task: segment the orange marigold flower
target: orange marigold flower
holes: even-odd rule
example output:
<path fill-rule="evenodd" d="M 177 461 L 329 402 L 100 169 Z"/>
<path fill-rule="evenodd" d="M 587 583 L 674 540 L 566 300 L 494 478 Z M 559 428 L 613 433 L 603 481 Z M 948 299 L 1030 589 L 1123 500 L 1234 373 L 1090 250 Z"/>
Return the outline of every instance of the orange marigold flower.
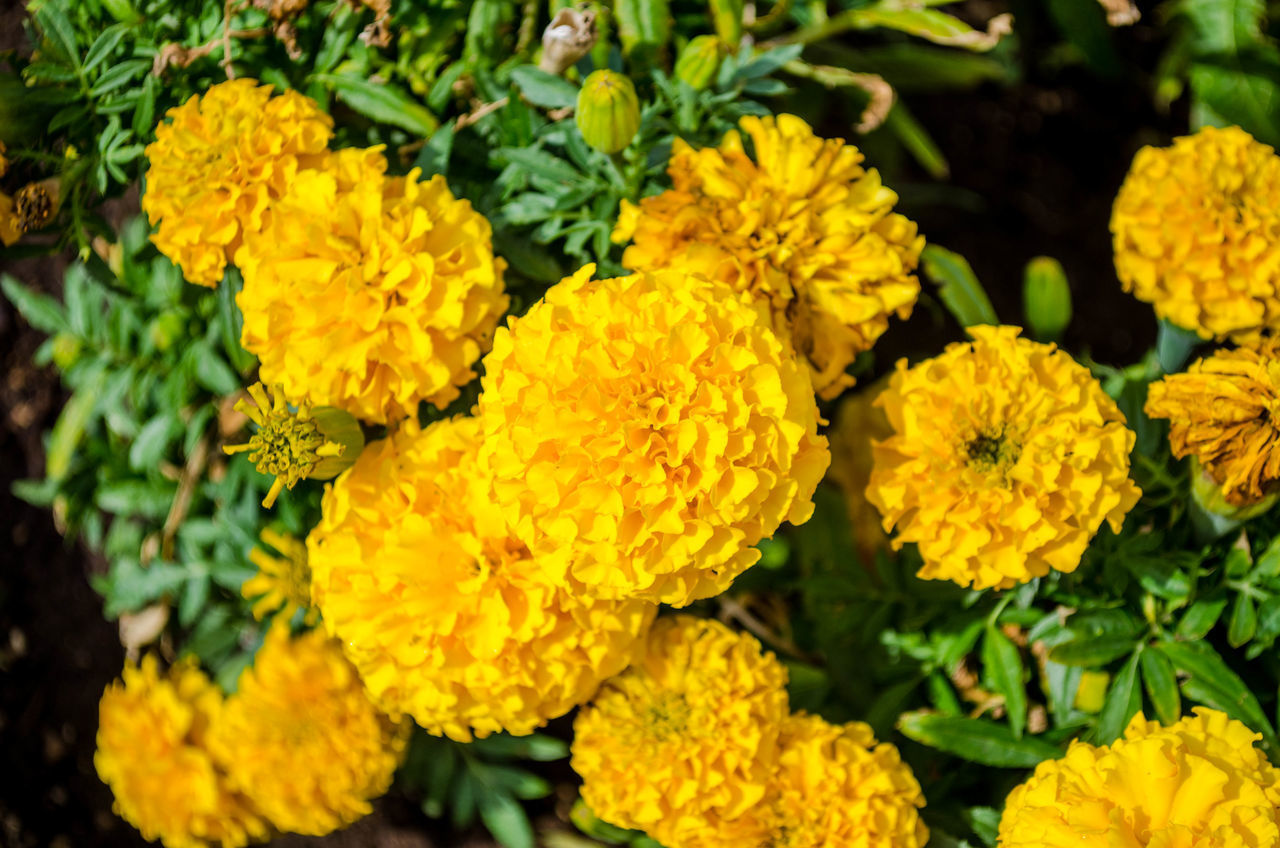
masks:
<path fill-rule="evenodd" d="M 785 668 L 750 635 L 736 633 L 716 621 L 682 615 L 658 619 L 650 633 L 645 652 L 630 669 L 605 684 L 590 706 L 580 712 L 575 722 L 571 765 L 583 777 L 582 797 L 598 818 L 620 827 L 641 829 L 669 848 L 741 848 L 758 833 L 758 823 L 748 814 L 760 804 L 778 767 L 778 730 L 788 711 Z"/>
<path fill-rule="evenodd" d="M 859 353 L 869 349 L 887 328 L 890 316 L 908 317 L 920 291 L 915 271 L 924 242 L 913 222 L 892 211 L 898 196 L 882 184 L 877 170 L 862 167 L 863 153 L 840 140 L 819 139 L 802 119 L 786 114 L 775 117 L 744 117 L 739 124 L 754 146 L 754 158 L 747 153 L 740 132 L 730 130 L 719 148 L 696 150 L 677 138 L 668 167 L 673 189 L 642 200 L 638 206 L 624 201 L 613 239 L 621 243 L 635 239 L 622 258 L 625 266 L 635 270 L 673 268 L 729 283 L 735 290 L 749 292 L 777 330 L 810 364 L 815 387 L 823 397 L 832 397 L 854 381 L 844 371 Z"/>
<path fill-rule="evenodd" d="M 410 713 L 427 731 L 464 741 L 501 730 L 521 736 L 589 699 L 601 681 L 625 669 L 657 609 L 642 601 L 595 601 L 549 584 L 523 544 L 514 538 L 490 496 L 488 482 L 476 471 L 481 429 L 474 418 L 458 418 L 435 423 L 423 430 L 411 419 L 389 438 L 368 447 L 357 464 L 325 493 L 321 521 L 308 538 L 315 599 L 331 632 L 340 638 L 376 700 L 388 711 Z"/>
<path fill-rule="evenodd" d="M 343 656 L 340 646 L 315 629 L 292 638 L 283 619 L 277 619 L 250 667 L 241 676 L 209 738 L 209 749 L 228 774 L 231 784 L 251 798 L 256 808 L 281 831 L 320 836 L 350 824 L 371 811 L 370 801 L 386 792 L 406 747 L 409 724 L 392 722 L 370 701 L 356 673 Z"/>
<path fill-rule="evenodd" d="M 1161 848 L 1274 848 L 1280 844 L 1280 773 L 1253 744 L 1262 737 L 1219 711 L 1196 707 L 1195 714 L 1166 727 L 1145 720 L 1141 713 L 1134 716 L 1122 738 L 1105 747 L 1074 741 L 1064 758 L 1040 763 L 1032 777 L 1009 794 L 999 826 L 999 848 L 1113 848 L 1117 846 L 1151 846 Z"/>
<path fill-rule="evenodd" d="M 830 461 L 808 374 L 749 305 L 724 286 L 675 271 L 644 272 L 621 278 L 591 281 L 591 265 L 549 290 L 543 300 L 497 333 L 478 406 L 485 437 L 480 457 L 494 475 L 494 497 L 550 578 L 597 597 L 636 597 L 680 606 L 718 593 L 760 557 L 753 545 L 773 533 L 784 519 L 798 525 L 811 516 L 813 491 Z"/>
<path fill-rule="evenodd" d="M 488 347 L 495 327 L 507 304 L 503 281 L 504 261 L 493 255 L 490 224 L 464 200 L 455 199 L 441 175 L 420 183 L 417 169 L 405 177 L 387 177 L 381 150 L 346 149 L 330 155 L 323 167 L 298 176 L 266 228 L 248 238 L 237 256 L 246 283 L 236 299 L 245 317 L 241 343 L 260 358 L 263 382 L 282 384 L 287 397 L 340 408 L 363 420 L 387 424 L 414 414 L 423 399 L 444 408 L 475 375 L 471 368 Z"/>
<path fill-rule="evenodd" d="M 894 547 L 916 542 L 923 561 L 920 578 L 952 580 L 962 586 L 1007 588 L 1055 570 L 1072 572 L 1104 519 L 1116 532 L 1142 493 L 1129 478 L 1129 457 L 1135 438 L 1117 407 L 1087 370 L 1054 346 L 1019 338 L 1019 327 L 970 327 L 971 342 L 948 345 L 944 353 L 910 368 L 902 359 L 877 403 L 884 409 L 895 434 L 873 446 L 874 464 L 866 496 L 880 510 L 886 531 L 897 525 Z"/>
<path fill-rule="evenodd" d="M 1139 151 L 1115 200 L 1111 221 L 1117 273 L 1126 291 L 1154 305 L 1157 315 L 1206 338 L 1237 338 L 1262 330 L 1280 328 L 1280 169 L 1280 156 L 1239 128 L 1205 127 L 1193 135 L 1179 138 L 1168 148 L 1146 147 Z"/>
<path fill-rule="evenodd" d="M 210 729 L 220 718 L 224 703 L 221 691 L 189 660 L 180 662 L 161 675 L 154 655 L 144 656 L 140 666 L 126 665 L 122 678 L 107 687 L 100 702 L 95 765 L 102 780 L 111 788 L 115 799 L 113 809 L 149 840 L 160 840 L 166 848 L 206 848 L 211 845 L 235 848 L 266 839 L 269 829 L 244 795 L 234 790 L 206 748 Z"/>
<path fill-rule="evenodd" d="M 160 251 L 181 268 L 188 282 L 215 287 L 245 235 L 262 229 L 275 202 L 284 196 L 300 171 L 321 164 L 332 133 L 332 120 L 314 101 L 292 90 L 273 97 L 271 86 L 242 78 L 217 84 L 166 113 L 171 120 L 156 127 L 156 140 L 145 149 L 150 165 L 141 204 L 151 223 L 159 226 L 152 239 Z"/>
<path fill-rule="evenodd" d="M 1277 490 L 1280 479 L 1280 338 L 1260 338 L 1234 350 L 1220 350 L 1193 363 L 1186 373 L 1170 375 L 1150 386 L 1145 411 L 1150 417 L 1170 419 L 1170 444 L 1176 458 L 1193 454 L 1223 491 L 1226 501 L 1233 506 L 1248 506 L 1259 502 Z"/>

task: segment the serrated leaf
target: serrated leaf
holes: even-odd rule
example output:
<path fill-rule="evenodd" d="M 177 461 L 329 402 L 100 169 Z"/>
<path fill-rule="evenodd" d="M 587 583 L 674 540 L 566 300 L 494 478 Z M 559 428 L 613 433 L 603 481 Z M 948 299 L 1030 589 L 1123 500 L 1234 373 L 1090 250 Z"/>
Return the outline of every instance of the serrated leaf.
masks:
<path fill-rule="evenodd" d="M 150 60 L 142 59 L 136 59 L 125 61 L 111 67 L 102 73 L 90 91 L 92 97 L 101 97 L 127 84 L 135 77 L 149 69 L 152 64 Z"/>
<path fill-rule="evenodd" d="M 0 278 L 0 288 L 9 300 L 32 327 L 50 335 L 69 329 L 69 324 L 64 308 L 52 297 L 36 292 L 20 283 L 11 275 L 3 274 Z"/>
<path fill-rule="evenodd" d="M 127 27 L 121 24 L 115 24 L 102 31 L 89 49 L 84 59 L 83 72 L 89 73 L 105 60 L 120 43 L 127 31 Z"/>
<path fill-rule="evenodd" d="M 1269 743 L 1275 744 L 1275 731 L 1256 698 L 1236 673 L 1230 669 L 1213 648 L 1204 642 L 1184 642 L 1162 641 L 1154 646 L 1169 658 L 1177 670 L 1189 676 L 1182 684 L 1183 693 L 1192 700 L 1223 712 L 1241 721 L 1254 730 L 1263 733 Z"/>
<path fill-rule="evenodd" d="M 963 327 L 998 324 L 998 319 L 987 295 L 966 259 L 959 254 L 934 244 L 928 244 L 921 254 L 921 266 L 926 276 L 939 287 L 938 295 L 948 310 Z"/>
<path fill-rule="evenodd" d="M 361 114 L 375 121 L 399 127 L 420 137 L 428 137 L 439 128 L 439 121 L 427 108 L 408 95 L 403 89 L 389 82 L 374 83 L 361 77 L 332 74 L 314 74 L 312 79 L 331 88 L 340 100 Z"/>
<path fill-rule="evenodd" d="M 1047 759 L 1055 759 L 1063 753 L 1058 748 L 1033 736 L 1015 737 L 1007 727 L 982 719 L 962 718 L 921 711 L 904 713 L 899 719 L 897 727 L 908 738 L 925 745 L 983 765 L 1012 768 L 1030 768 Z"/>
<path fill-rule="evenodd" d="M 59 56 L 67 61 L 74 67 L 79 68 L 81 60 L 76 42 L 74 26 L 63 10 L 60 3 L 48 2 L 42 4 L 34 12 L 37 25 Z"/>
<path fill-rule="evenodd" d="M 521 65 L 511 70 L 511 77 L 525 99 L 537 106 L 548 109 L 571 107 L 576 105 L 579 89 L 561 77 L 543 70 L 533 65 Z"/>

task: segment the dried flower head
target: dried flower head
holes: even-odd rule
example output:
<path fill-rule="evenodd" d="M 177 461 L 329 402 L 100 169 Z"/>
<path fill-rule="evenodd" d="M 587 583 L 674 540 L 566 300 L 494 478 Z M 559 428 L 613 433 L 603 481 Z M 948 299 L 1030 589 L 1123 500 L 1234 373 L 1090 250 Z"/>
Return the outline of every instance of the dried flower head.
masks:
<path fill-rule="evenodd" d="M 1157 315 L 1206 338 L 1237 338 L 1268 329 L 1280 329 L 1280 241 L 1272 235 L 1280 230 L 1280 156 L 1239 128 L 1204 128 L 1193 135 L 1179 138 L 1168 148 L 1146 147 L 1139 151 L 1115 200 L 1111 221 L 1117 273 L 1126 291 L 1154 305 Z"/>
<path fill-rule="evenodd" d="M 278 830 L 308 835 L 323 835 L 351 823 L 372 811 L 370 801 L 385 793 L 406 748 L 409 725 L 391 721 L 373 705 L 338 645 L 316 629 L 291 638 L 287 625 L 279 619 L 270 630 L 251 667 L 241 674 L 235 694 L 230 696 L 209 737 L 209 749 L 228 774 L 230 783 L 252 799 L 255 806 Z"/>
<path fill-rule="evenodd" d="M 180 266 L 188 282 L 215 287 L 246 233 L 258 232 L 269 218 L 271 208 L 286 192 L 300 172 L 322 163 L 332 132 L 332 121 L 312 100 L 292 90 L 272 98 L 270 87 L 245 78 L 217 84 L 167 113 L 171 121 L 157 126 L 156 140 L 145 149 L 150 164 L 141 205 L 153 225 L 160 225 L 152 238 L 160 252 Z"/>
<path fill-rule="evenodd" d="M 550 289 L 543 300 L 497 333 L 478 407 L 485 434 L 480 458 L 494 476 L 494 498 L 550 579 L 601 598 L 633 597 L 679 605 L 716 594 L 760 557 L 752 546 L 773 533 L 784 519 L 799 524 L 812 514 L 812 495 L 829 461 L 825 438 L 817 434 L 818 414 L 807 372 L 747 303 L 724 286 L 674 270 L 592 281 L 592 265 Z"/>
<path fill-rule="evenodd" d="M 624 673 L 606 683 L 589 707 L 582 709 L 575 722 L 571 764 L 583 779 L 582 796 L 597 817 L 620 827 L 640 829 L 669 848 L 740 848 L 758 834 L 758 825 L 750 814 L 762 801 L 778 768 L 778 731 L 788 711 L 785 668 L 750 635 L 736 633 L 716 621 L 683 615 L 658 619 L 650 633 L 645 653 Z"/>
<path fill-rule="evenodd" d="M 1145 411 L 1150 417 L 1170 419 L 1170 444 L 1175 457 L 1194 455 L 1222 490 L 1227 502 L 1234 506 L 1247 506 L 1261 502 L 1280 487 L 1280 338 L 1258 338 L 1234 350 L 1220 350 L 1193 363 L 1186 373 L 1170 375 L 1150 386 Z"/>
<path fill-rule="evenodd" d="M 405 177 L 387 177 L 380 148 L 366 150 L 346 149 L 333 154 L 322 168 L 299 175 L 263 233 L 250 235 L 237 255 L 246 283 L 236 299 L 244 315 L 243 346 L 260 357 L 263 380 L 282 385 L 287 396 L 342 409 L 363 420 L 385 424 L 413 415 L 423 399 L 444 408 L 475 375 L 471 368 L 488 347 L 494 328 L 508 305 L 503 283 L 504 262 L 493 254 L 490 225 L 464 200 L 455 199 L 440 175 L 421 183 L 416 169 Z"/>
<path fill-rule="evenodd" d="M 635 204 L 624 201 L 613 239 L 619 243 L 635 240 L 623 255 L 624 266 L 638 271 L 671 267 L 727 283 L 737 291 L 749 292 L 780 334 L 810 364 L 815 387 L 822 397 L 831 397 L 853 382 L 844 370 L 887 329 L 890 316 L 908 317 L 920 290 L 914 273 L 924 242 L 913 222 L 892 211 L 898 195 L 881 184 L 877 171 L 862 168 L 863 155 L 855 146 L 816 137 L 805 122 L 791 114 L 774 117 L 744 117 L 740 129 L 750 138 L 755 155 L 749 155 L 739 131 L 729 131 L 719 148 L 696 150 L 677 138 L 668 167 L 673 189 Z"/>
<path fill-rule="evenodd" d="M 1273 848 L 1280 843 L 1280 773 L 1254 745 L 1261 735 L 1220 712 L 1198 707 L 1194 714 L 1166 727 L 1135 714 L 1123 737 L 1107 747 L 1074 741 L 1064 758 L 1041 762 L 1030 779 L 1010 792 L 999 827 L 999 848 L 1106 848 L 1110 846 L 1155 846 L 1162 848 Z"/>
<path fill-rule="evenodd" d="M 1116 532 L 1142 493 L 1129 478 L 1129 455 L 1135 439 L 1118 408 L 1086 369 L 1055 347 L 1019 338 L 1018 327 L 970 327 L 971 342 L 948 345 L 944 353 L 910 368 L 903 359 L 877 402 L 885 411 L 895 434 L 873 446 L 874 464 L 866 496 L 880 510 L 886 531 L 897 525 L 894 547 L 917 542 L 923 562 L 920 578 L 949 579 L 963 586 L 1007 588 L 1055 570 L 1072 572 L 1104 519 Z"/>
<path fill-rule="evenodd" d="M 161 675 L 154 655 L 146 655 L 139 666 L 125 665 L 122 678 L 107 686 L 100 703 L 95 765 L 100 778 L 111 788 L 115 799 L 113 809 L 149 840 L 160 840 L 166 848 L 207 848 L 211 845 L 234 848 L 265 840 L 269 829 L 244 795 L 234 790 L 206 748 L 211 726 L 220 720 L 224 696 L 191 661 L 180 662 Z"/>
<path fill-rule="evenodd" d="M 412 419 L 386 440 L 370 445 L 358 463 L 325 493 L 321 521 L 307 539 L 314 572 L 314 594 L 328 628 L 341 640 L 375 698 L 387 711 L 409 713 L 428 731 L 461 740 L 501 731 L 523 735 L 589 699 L 601 681 L 626 667 L 654 615 L 655 606 L 640 601 L 595 601 L 547 583 L 525 546 L 512 537 L 476 464 L 481 432 L 476 419 L 458 418 L 435 423 L 422 431 Z"/>

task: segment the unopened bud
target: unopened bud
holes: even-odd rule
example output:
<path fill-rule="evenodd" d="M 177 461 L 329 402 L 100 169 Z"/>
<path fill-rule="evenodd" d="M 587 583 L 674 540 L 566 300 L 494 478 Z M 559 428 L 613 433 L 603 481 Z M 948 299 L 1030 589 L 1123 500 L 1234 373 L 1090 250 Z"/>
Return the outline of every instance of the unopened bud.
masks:
<path fill-rule="evenodd" d="M 51 347 L 51 354 L 52 360 L 59 370 L 65 372 L 78 361 L 82 347 L 80 339 L 71 332 L 60 332 L 53 339 Z"/>
<path fill-rule="evenodd" d="M 704 90 L 715 77 L 726 51 L 723 41 L 715 35 L 701 35 L 689 41 L 678 57 L 674 71 L 676 78 L 685 82 L 696 90 Z"/>
<path fill-rule="evenodd" d="M 595 149 L 612 154 L 626 148 L 638 130 L 640 122 L 640 107 L 634 86 L 627 76 L 608 70 L 598 70 L 589 75 L 583 85 L 578 97 L 576 121 L 585 141 Z"/>
<path fill-rule="evenodd" d="M 563 8 L 554 17 L 542 35 L 543 51 L 538 68 L 553 74 L 560 75 L 589 52 L 597 41 L 596 17 L 594 11 L 587 8 Z"/>
<path fill-rule="evenodd" d="M 1027 264 L 1024 274 L 1024 312 L 1033 334 L 1040 341 L 1057 341 L 1072 320 L 1072 302 L 1069 285 L 1063 268 L 1056 259 L 1042 256 L 1034 258 Z"/>

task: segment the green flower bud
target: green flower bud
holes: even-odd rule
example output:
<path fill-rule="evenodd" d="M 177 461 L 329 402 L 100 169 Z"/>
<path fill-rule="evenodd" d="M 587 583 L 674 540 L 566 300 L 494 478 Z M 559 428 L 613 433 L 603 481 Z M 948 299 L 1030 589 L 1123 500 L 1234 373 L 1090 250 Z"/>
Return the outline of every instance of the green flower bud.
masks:
<path fill-rule="evenodd" d="M 365 445 L 364 434 L 357 420 L 350 414 L 343 410 L 333 407 L 326 406 L 313 409 L 311 415 L 321 433 L 327 441 L 340 445 L 343 449 L 339 455 L 322 457 L 309 476 L 314 479 L 324 480 L 331 479 L 352 466 L 359 457 Z"/>
<path fill-rule="evenodd" d="M 717 33 L 723 40 L 736 47 L 742 36 L 744 9 L 744 0 L 710 0 L 712 15 Z"/>
<path fill-rule="evenodd" d="M 1062 266 L 1056 259 L 1042 256 L 1031 259 L 1024 270 L 1024 310 L 1028 324 L 1035 338 L 1042 341 L 1055 341 L 1061 337 L 1072 317 L 1072 302 L 1069 285 Z"/>
<path fill-rule="evenodd" d="M 585 141 L 595 149 L 611 154 L 625 149 L 638 130 L 640 121 L 640 108 L 634 85 L 626 76 L 609 70 L 597 70 L 587 77 L 579 94 L 577 105 L 576 121 Z"/>
<path fill-rule="evenodd" d="M 52 360 L 59 370 L 65 372 L 78 360 L 82 347 L 80 339 L 72 333 L 60 332 L 54 337 L 51 347 Z"/>
<path fill-rule="evenodd" d="M 681 52 L 674 69 L 675 77 L 687 83 L 696 90 L 704 90 L 715 77 L 722 59 L 726 52 L 724 44 L 716 35 L 702 35 L 691 40 Z"/>

